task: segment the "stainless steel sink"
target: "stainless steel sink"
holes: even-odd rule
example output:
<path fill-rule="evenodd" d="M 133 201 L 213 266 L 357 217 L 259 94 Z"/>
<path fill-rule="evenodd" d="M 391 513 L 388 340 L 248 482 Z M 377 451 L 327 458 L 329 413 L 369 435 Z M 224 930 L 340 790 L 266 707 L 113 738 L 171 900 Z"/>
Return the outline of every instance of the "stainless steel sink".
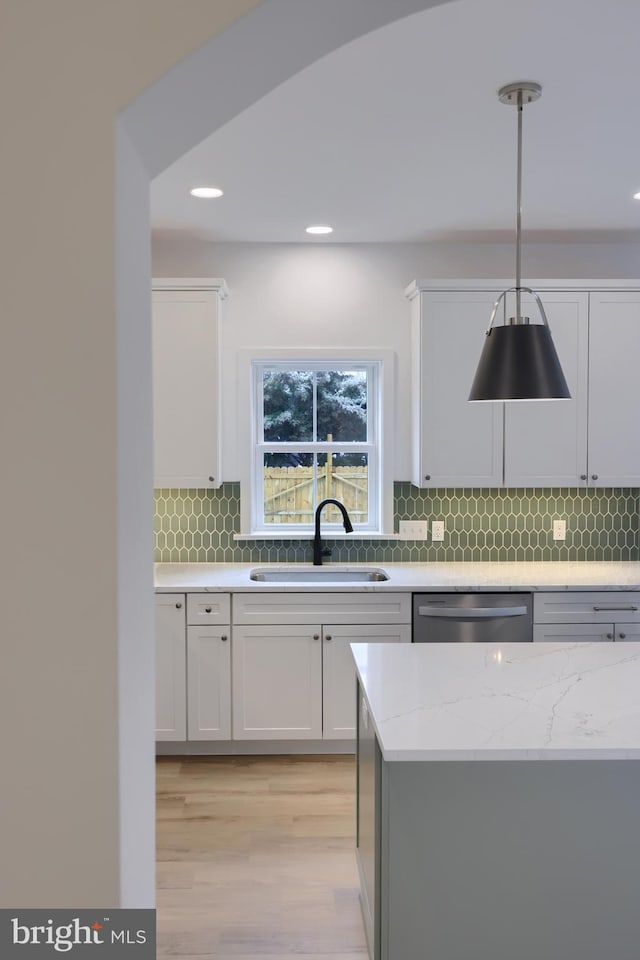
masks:
<path fill-rule="evenodd" d="M 329 565 L 325 566 L 298 568 L 266 567 L 250 570 L 250 579 L 254 581 L 276 583 L 348 583 L 381 582 L 389 579 L 387 574 L 382 568 L 371 568 L 347 569 Z"/>

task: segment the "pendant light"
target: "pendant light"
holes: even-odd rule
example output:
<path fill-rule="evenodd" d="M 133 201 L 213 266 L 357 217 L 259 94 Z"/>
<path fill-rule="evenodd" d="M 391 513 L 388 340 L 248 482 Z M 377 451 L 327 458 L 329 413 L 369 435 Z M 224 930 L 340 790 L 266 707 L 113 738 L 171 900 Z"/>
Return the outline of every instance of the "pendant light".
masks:
<path fill-rule="evenodd" d="M 503 87 L 497 92 L 501 103 L 517 106 L 517 207 L 516 234 L 516 273 L 515 286 L 501 293 L 493 307 L 484 344 L 469 397 L 471 401 L 539 400 L 570 398 L 570 393 L 553 342 L 548 322 L 541 299 L 535 291 L 521 285 L 521 215 L 522 157 L 522 118 L 523 106 L 540 98 L 543 87 L 534 82 L 517 82 Z M 521 293 L 531 294 L 542 318 L 542 323 L 531 324 L 528 317 L 522 317 Z M 506 309 L 506 295 L 515 293 L 515 315 L 502 325 L 493 326 L 501 302 Z"/>

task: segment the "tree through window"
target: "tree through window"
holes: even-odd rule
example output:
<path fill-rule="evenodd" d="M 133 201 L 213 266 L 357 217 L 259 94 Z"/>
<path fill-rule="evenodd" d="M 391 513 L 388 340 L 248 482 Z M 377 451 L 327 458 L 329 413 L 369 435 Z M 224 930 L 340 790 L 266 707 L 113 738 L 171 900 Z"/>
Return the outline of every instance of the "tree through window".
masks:
<path fill-rule="evenodd" d="M 255 477 L 257 496 L 257 526 L 269 529 L 282 525 L 308 527 L 312 524 L 317 504 L 326 497 L 333 497 L 345 504 L 355 528 L 373 529 L 378 517 L 378 465 L 379 457 L 377 432 L 378 384 L 378 362 L 305 362 L 254 362 L 254 388 L 256 401 Z M 341 517 L 336 508 L 328 508 L 322 520 L 341 524 Z"/>

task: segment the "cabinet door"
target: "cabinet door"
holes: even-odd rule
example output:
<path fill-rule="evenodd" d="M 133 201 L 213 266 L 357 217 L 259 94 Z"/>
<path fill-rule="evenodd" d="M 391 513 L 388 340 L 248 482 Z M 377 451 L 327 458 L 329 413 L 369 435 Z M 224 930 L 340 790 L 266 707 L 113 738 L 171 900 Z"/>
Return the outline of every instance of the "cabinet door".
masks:
<path fill-rule="evenodd" d="M 418 487 L 498 487 L 503 483 L 503 403 L 469 403 L 468 397 L 482 349 L 492 307 L 499 292 L 428 292 L 419 293 L 412 302 L 412 366 L 413 458 L 412 481 Z"/>
<path fill-rule="evenodd" d="M 533 637 L 534 642 L 570 643 L 575 642 L 601 642 L 614 641 L 614 623 L 604 624 L 594 624 L 582 623 L 570 624 L 565 623 L 561 624 L 534 624 Z"/>
<path fill-rule="evenodd" d="M 354 661 L 350 648 L 350 643 L 394 643 L 411 641 L 411 627 L 407 624 L 394 626 L 361 626 L 347 625 L 327 626 L 323 627 L 323 661 L 322 665 L 323 685 L 323 739 L 354 739 L 356 735 L 356 674 Z"/>
<path fill-rule="evenodd" d="M 320 739 L 322 735 L 322 650 L 320 626 L 267 625 L 263 626 L 234 626 L 232 669 L 233 711 L 233 739 Z"/>
<path fill-rule="evenodd" d="M 215 290 L 154 290 L 152 305 L 154 451 L 154 487 L 209 488 L 220 486 L 220 437 L 219 433 L 220 395 L 218 332 L 220 293 Z"/>
<path fill-rule="evenodd" d="M 590 484 L 597 486 L 640 486 L 640 445 L 637 441 L 638 425 L 638 411 L 640 407 L 640 378 L 638 374 L 638 358 L 640 354 L 640 293 L 590 293 L 588 474 Z"/>
<path fill-rule="evenodd" d="M 185 595 L 169 594 L 157 594 L 155 602 L 156 618 L 156 663 L 155 667 L 156 687 L 156 739 L 163 741 L 182 741 L 186 739 L 186 676 L 185 623 Z"/>
<path fill-rule="evenodd" d="M 188 740 L 226 740 L 231 738 L 231 676 L 230 627 L 192 626 L 187 628 L 187 646 Z"/>
<path fill-rule="evenodd" d="M 571 394 L 571 399 L 546 402 L 505 403 L 505 486 L 584 486 L 586 482 L 587 460 L 587 385 L 588 363 L 588 293 L 553 293 L 541 294 L 549 322 L 553 339 Z M 537 322 L 539 310 L 532 304 L 530 318 Z"/>

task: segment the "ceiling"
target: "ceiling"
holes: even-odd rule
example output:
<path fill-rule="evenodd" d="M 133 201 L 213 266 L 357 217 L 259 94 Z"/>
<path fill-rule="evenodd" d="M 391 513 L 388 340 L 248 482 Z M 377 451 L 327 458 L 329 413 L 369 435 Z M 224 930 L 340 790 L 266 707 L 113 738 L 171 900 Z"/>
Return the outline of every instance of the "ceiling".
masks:
<path fill-rule="evenodd" d="M 153 229 L 216 241 L 339 242 L 503 241 L 514 237 L 515 222 L 516 109 L 500 104 L 495 93 L 502 84 L 527 78 L 543 84 L 542 99 L 524 109 L 523 225 L 525 240 L 640 241 L 640 202 L 631 198 L 640 188 L 640 59 L 640 1 L 629 0 L 455 0 L 366 35 L 316 62 L 243 112 L 171 166 L 153 182 L 151 196 Z M 188 194 L 192 186 L 220 185 L 225 195 L 218 200 L 198 200 Z M 330 223 L 335 231 L 329 238 L 310 238 L 303 230 L 310 223 Z"/>

